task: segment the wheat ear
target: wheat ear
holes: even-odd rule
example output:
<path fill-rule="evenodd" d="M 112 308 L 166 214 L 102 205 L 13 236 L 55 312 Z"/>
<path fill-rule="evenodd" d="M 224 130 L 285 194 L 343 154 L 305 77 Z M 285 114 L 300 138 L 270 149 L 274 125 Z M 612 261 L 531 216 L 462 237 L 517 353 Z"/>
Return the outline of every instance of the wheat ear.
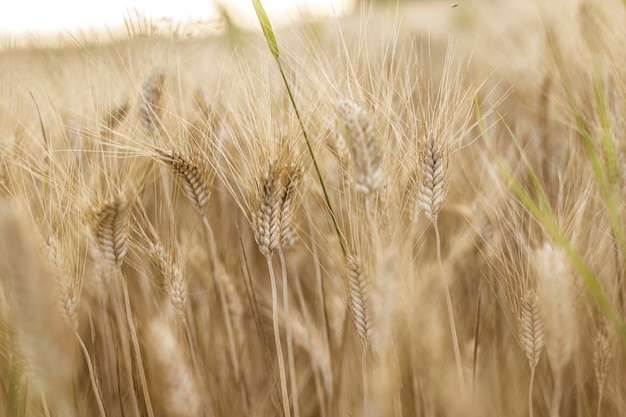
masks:
<path fill-rule="evenodd" d="M 154 137 L 158 131 L 162 109 L 162 99 L 165 74 L 161 68 L 155 67 L 143 83 L 141 91 L 141 99 L 139 107 L 139 115 L 143 129 L 148 137 Z"/>
<path fill-rule="evenodd" d="M 593 358 L 595 375 L 598 388 L 598 393 L 597 416 L 600 417 L 601 413 L 601 406 L 605 387 L 608 374 L 613 363 L 613 336 L 611 330 L 611 324 L 605 319 L 603 319 L 600 324 L 597 331 L 594 343 L 594 353 Z"/>
<path fill-rule="evenodd" d="M 382 148 L 376 136 L 374 127 L 369 116 L 366 111 L 357 104 L 351 100 L 344 99 L 339 101 L 337 108 L 338 108 L 339 118 L 342 125 L 346 140 L 355 168 L 355 186 L 356 190 L 366 196 L 370 195 L 380 188 L 383 183 Z"/>
<path fill-rule="evenodd" d="M 533 390 L 535 372 L 544 343 L 544 337 L 543 322 L 539 306 L 539 299 L 535 292 L 531 290 L 525 294 L 521 308 L 519 321 L 520 327 L 520 340 L 521 346 L 528 360 L 531 371 L 528 396 L 529 416 L 533 417 L 533 398 L 532 394 Z"/>
<path fill-rule="evenodd" d="M 187 155 L 173 151 L 157 149 L 157 151 L 162 162 L 166 164 L 174 174 L 183 188 L 187 197 L 197 210 L 202 212 L 207 205 L 209 200 L 210 194 L 208 186 L 208 175 L 203 165 L 193 160 Z"/>

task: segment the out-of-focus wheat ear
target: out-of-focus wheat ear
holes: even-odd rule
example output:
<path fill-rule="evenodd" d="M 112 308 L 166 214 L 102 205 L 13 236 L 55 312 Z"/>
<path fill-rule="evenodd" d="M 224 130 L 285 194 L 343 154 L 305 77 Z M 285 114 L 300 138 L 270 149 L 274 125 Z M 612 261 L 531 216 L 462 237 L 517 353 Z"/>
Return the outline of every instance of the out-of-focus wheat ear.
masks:
<path fill-rule="evenodd" d="M 573 286 L 573 276 L 568 265 L 565 255 L 562 250 L 549 243 L 545 243 L 543 246 L 533 251 L 533 258 L 544 325 L 546 351 L 552 368 L 555 373 L 560 373 L 573 356 L 578 340 L 576 324 L 578 321 L 575 314 Z"/>
<path fill-rule="evenodd" d="M 139 108 L 140 118 L 145 134 L 153 138 L 159 130 L 161 113 L 162 113 L 162 103 L 163 89 L 165 77 L 164 71 L 160 67 L 156 67 L 152 71 L 142 85 L 141 94 L 141 100 Z"/>
<path fill-rule="evenodd" d="M 528 360 L 531 369 L 535 369 L 538 363 L 544 344 L 544 336 L 543 321 L 540 309 L 538 295 L 530 289 L 525 295 L 522 303 L 519 320 L 520 330 L 520 344 Z"/>
<path fill-rule="evenodd" d="M 598 387 L 598 396 L 597 415 L 601 416 L 601 405 L 607 378 L 611 367 L 613 363 L 614 353 L 614 336 L 611 323 L 604 317 L 599 324 L 595 337 L 593 361 L 596 380 Z"/>
<path fill-rule="evenodd" d="M 253 197 L 252 225 L 255 239 L 260 251 L 265 257 L 270 258 L 275 250 L 279 247 L 281 240 L 281 222 L 283 190 L 282 183 L 283 178 L 279 170 L 275 161 L 270 161 L 267 168 L 259 180 L 257 181 L 255 193 Z"/>
<path fill-rule="evenodd" d="M 432 132 L 429 132 L 423 143 L 420 145 L 417 196 L 419 204 L 427 218 L 432 222 L 436 224 L 438 215 L 443 205 L 448 172 L 448 161 L 449 159 L 447 146 L 442 141 L 437 139 Z"/>
<path fill-rule="evenodd" d="M 530 290 L 524 294 L 521 306 L 519 321 L 519 338 L 521 346 L 528 360 L 531 371 L 529 386 L 528 397 L 529 416 L 533 417 L 534 413 L 533 400 L 533 392 L 535 372 L 544 344 L 543 320 L 541 315 L 539 299 L 537 295 L 534 291 Z"/>
<path fill-rule="evenodd" d="M 69 267 L 63 258 L 58 240 L 52 234 L 48 240 L 48 253 L 50 262 L 55 270 L 55 274 L 58 278 L 61 300 L 63 316 L 73 330 L 77 332 L 78 326 L 78 314 L 77 310 L 80 296 L 80 283 L 73 277 Z"/>
<path fill-rule="evenodd" d="M 302 165 L 298 163 L 293 163 L 283 171 L 283 178 L 282 182 L 284 185 L 281 205 L 280 226 L 280 249 L 284 251 L 290 249 L 296 245 L 298 238 L 296 232 L 295 218 L 296 204 L 296 195 L 304 173 Z"/>
<path fill-rule="evenodd" d="M 188 156 L 173 151 L 157 150 L 161 159 L 171 170 L 179 181 L 183 188 L 187 197 L 198 211 L 202 212 L 208 203 L 210 195 L 208 184 L 208 176 L 204 167 L 200 164 L 195 162 Z"/>
<path fill-rule="evenodd" d="M 104 258 L 119 269 L 121 266 L 127 250 L 128 209 L 129 207 L 127 202 L 122 196 L 118 196 L 113 199 L 101 205 L 94 213 L 94 230 L 98 245 Z"/>
<path fill-rule="evenodd" d="M 0 242 L 0 276 L 5 287 L 13 319 L 12 325 L 15 332 L 15 345 L 24 360 L 30 380 L 34 383 L 36 395 L 43 394 L 54 415 L 72 415 L 72 402 L 74 363 L 73 339 L 70 327 L 64 322 L 57 297 L 58 291 L 45 255 L 43 246 L 35 237 L 39 233 L 32 228 L 21 213 L 25 212 L 5 201 L 0 201 L 0 228 L 2 235 Z"/>
<path fill-rule="evenodd" d="M 364 195 L 368 195 L 378 190 L 383 184 L 384 180 L 382 162 L 382 148 L 376 136 L 375 130 L 370 117 L 364 109 L 351 100 L 344 99 L 339 101 L 338 106 L 339 119 L 343 127 L 346 142 L 352 156 L 355 168 L 355 189 Z"/>
<path fill-rule="evenodd" d="M 373 337 L 373 330 L 369 304 L 369 280 L 359 257 L 355 255 L 349 255 L 347 261 L 347 265 L 349 301 L 350 309 L 355 327 L 363 345 L 364 350 L 368 349 Z"/>
<path fill-rule="evenodd" d="M 148 367 L 150 378 L 150 384 L 154 393 L 154 397 L 159 403 L 160 409 L 165 411 L 164 415 L 180 417 L 193 417 L 202 415 L 202 397 L 195 377 L 196 373 L 191 367 L 188 357 L 184 353 L 184 349 L 174 330 L 165 319 L 154 319 L 148 324 L 145 344 L 148 356 Z"/>

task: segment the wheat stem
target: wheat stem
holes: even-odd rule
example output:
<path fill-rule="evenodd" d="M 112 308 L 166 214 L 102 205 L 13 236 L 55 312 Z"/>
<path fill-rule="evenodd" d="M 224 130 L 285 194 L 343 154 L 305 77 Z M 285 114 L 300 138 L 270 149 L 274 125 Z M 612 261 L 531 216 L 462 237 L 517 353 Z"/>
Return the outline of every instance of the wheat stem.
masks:
<path fill-rule="evenodd" d="M 278 306 L 278 299 L 276 281 L 271 256 L 265 255 L 266 260 L 270 276 L 271 289 L 272 293 L 272 315 L 274 336 L 277 354 L 277 359 L 279 370 L 284 417 L 290 417 L 291 415 L 289 407 L 289 399 L 286 378 L 286 374 L 279 327 Z"/>
<path fill-rule="evenodd" d="M 147 411 L 149 417 L 154 417 L 154 413 L 147 384 L 147 381 L 140 348 L 135 326 L 132 314 L 128 290 L 126 282 L 121 270 L 118 271 L 121 278 L 122 287 L 127 318 L 133 348 L 135 352 L 135 359 L 137 362 L 137 368 L 141 384 L 142 391 Z"/>
<path fill-rule="evenodd" d="M 294 417 L 300 417 L 299 407 L 297 378 L 294 359 L 292 333 L 289 304 L 289 299 L 288 282 L 286 266 L 283 250 L 279 249 L 278 252 L 281 268 L 283 289 L 283 307 L 284 311 L 286 332 L 287 350 L 288 362 L 292 395 L 293 408 L 294 412 Z"/>
<path fill-rule="evenodd" d="M 534 415 L 533 400 L 533 391 L 536 366 L 532 366 L 534 367 L 531 367 L 531 372 L 529 385 L 528 398 L 529 413 L 529 417 L 533 417 Z"/>
<path fill-rule="evenodd" d="M 222 272 L 217 267 L 218 257 L 217 248 L 215 242 L 214 234 L 207 217 L 204 213 L 200 212 L 201 217 L 207 238 L 209 248 L 209 252 L 212 258 L 212 267 L 213 275 L 218 294 L 225 322 L 226 329 L 229 342 L 229 351 L 234 372 L 238 383 L 241 383 L 240 366 L 238 357 L 231 316 L 228 310 L 228 304 L 221 279 L 223 279 L 217 275 Z"/>
<path fill-rule="evenodd" d="M 89 353 L 82 339 L 76 330 L 74 330 L 74 334 L 77 339 L 85 358 L 88 369 L 90 380 L 99 411 L 101 417 L 106 417 L 106 413 L 103 405 L 102 396 L 95 377 L 95 374 Z"/>
<path fill-rule="evenodd" d="M 450 291 L 448 283 L 444 276 L 443 280 L 445 288 L 445 294 L 450 328 L 452 337 L 455 360 L 459 382 L 460 385 L 463 392 L 465 392 L 465 384 L 461 358 L 456 326 Z M 432 223 L 435 231 L 436 239 L 437 258 L 440 269 L 443 273 L 443 265 L 441 257 L 441 246 L 440 235 L 437 223 L 437 217 L 435 216 Z"/>

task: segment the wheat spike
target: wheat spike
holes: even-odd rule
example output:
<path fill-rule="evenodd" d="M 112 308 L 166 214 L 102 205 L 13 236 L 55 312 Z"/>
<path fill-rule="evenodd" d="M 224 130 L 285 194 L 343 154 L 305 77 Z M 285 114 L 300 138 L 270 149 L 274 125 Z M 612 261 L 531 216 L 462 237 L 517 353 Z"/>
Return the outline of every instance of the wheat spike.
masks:
<path fill-rule="evenodd" d="M 613 362 L 613 351 L 612 342 L 611 325 L 608 320 L 604 319 L 598 329 L 596 335 L 594 343 L 594 352 L 593 359 L 595 376 L 599 391 L 603 392 L 607 377 Z"/>
<path fill-rule="evenodd" d="M 154 136 L 158 130 L 158 125 L 162 107 L 162 103 L 163 86 L 165 77 L 162 69 L 156 66 L 152 71 L 142 86 L 141 99 L 139 110 L 141 122 L 145 132 L 149 136 Z"/>
<path fill-rule="evenodd" d="M 551 365 L 556 372 L 562 370 L 572 357 L 577 343 L 577 333 L 574 303 L 574 295 L 572 291 L 572 276 L 570 272 L 563 251 L 551 244 L 546 242 L 542 247 L 534 250 L 533 255 L 538 282 L 538 287 L 543 317 L 546 349 Z"/>
<path fill-rule="evenodd" d="M 114 199 L 105 203 L 99 208 L 95 214 L 95 235 L 100 249 L 105 259 L 114 265 L 119 268 L 123 261 L 127 248 L 128 205 L 124 198 L 118 196 Z"/>
<path fill-rule="evenodd" d="M 431 222 L 436 223 L 438 214 L 442 206 L 445 194 L 445 190 L 448 162 L 448 152 L 445 146 L 430 133 L 420 149 L 419 157 L 418 200 L 419 205 L 422 209 L 427 217 Z"/>
<path fill-rule="evenodd" d="M 170 256 L 167 256 L 166 251 L 160 243 L 153 241 L 149 243 L 149 254 L 152 261 L 161 276 L 162 281 L 161 283 L 167 295 L 169 300 L 179 317 L 184 318 L 186 303 L 187 305 L 187 284 L 183 276 L 183 269 L 173 261 Z"/>
<path fill-rule="evenodd" d="M 374 128 L 370 118 L 365 110 L 350 100 L 340 100 L 338 104 L 338 110 L 340 118 L 345 134 L 347 144 L 353 159 L 356 172 L 355 175 L 355 189 L 365 195 L 368 195 L 376 191 L 383 183 L 382 154 L 382 149 L 376 137 Z"/>
<path fill-rule="evenodd" d="M 372 324 L 369 309 L 369 283 L 360 260 L 356 255 L 350 255 L 347 260 L 349 300 L 350 308 L 355 326 L 364 348 L 367 349 L 372 339 Z"/>
<path fill-rule="evenodd" d="M 524 352 L 529 362 L 531 369 L 533 369 L 537 366 L 544 343 L 544 339 L 543 322 L 539 306 L 539 299 L 536 293 L 531 290 L 525 295 L 520 313 L 520 341 Z"/>
<path fill-rule="evenodd" d="M 189 157 L 174 151 L 157 150 L 160 156 L 162 161 L 166 163 L 178 179 L 183 187 L 188 198 L 196 208 L 201 211 L 205 208 L 208 203 L 210 194 L 208 187 L 208 183 L 206 171 L 201 164 L 196 163 Z"/>
<path fill-rule="evenodd" d="M 256 208 L 252 214 L 252 224 L 254 231 L 255 240 L 262 254 L 267 257 L 271 257 L 273 253 L 280 245 L 281 229 L 280 224 L 282 199 L 284 193 L 282 187 L 282 177 L 278 169 L 275 161 L 271 161 L 257 185 Z"/>

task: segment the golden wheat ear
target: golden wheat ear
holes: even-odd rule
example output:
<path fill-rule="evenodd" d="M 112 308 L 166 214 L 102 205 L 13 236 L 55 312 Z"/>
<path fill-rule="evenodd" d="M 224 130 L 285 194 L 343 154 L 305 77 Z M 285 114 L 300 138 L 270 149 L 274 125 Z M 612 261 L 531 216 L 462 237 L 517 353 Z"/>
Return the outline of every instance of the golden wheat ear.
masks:
<path fill-rule="evenodd" d="M 189 156 L 173 151 L 157 149 L 160 160 L 167 165 L 174 174 L 183 188 L 187 197 L 191 202 L 195 208 L 202 212 L 207 205 L 209 201 L 210 194 L 208 184 L 208 176 L 204 167 L 200 164 L 195 162 Z"/>
<path fill-rule="evenodd" d="M 350 309 L 355 327 L 363 345 L 364 350 L 367 350 L 372 340 L 373 333 L 373 329 L 369 306 L 369 298 L 370 286 L 369 281 L 362 263 L 359 257 L 355 255 L 349 255 L 347 261 L 347 281 L 349 296 L 349 301 Z"/>
<path fill-rule="evenodd" d="M 127 248 L 128 211 L 129 207 L 128 202 L 122 197 L 119 196 L 101 205 L 94 214 L 94 231 L 98 245 L 105 259 L 117 267 L 121 267 L 124 258 L 126 254 Z"/>

